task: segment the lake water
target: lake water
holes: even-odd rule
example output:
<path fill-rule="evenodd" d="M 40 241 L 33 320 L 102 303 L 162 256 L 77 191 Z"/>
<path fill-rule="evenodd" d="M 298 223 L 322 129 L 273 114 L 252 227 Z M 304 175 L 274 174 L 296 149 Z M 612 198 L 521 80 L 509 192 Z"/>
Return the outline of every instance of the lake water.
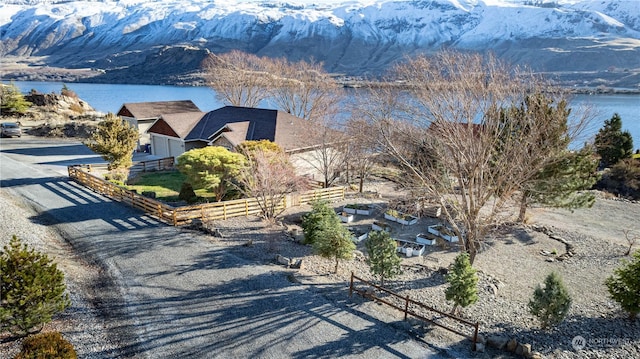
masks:
<path fill-rule="evenodd" d="M 214 91 L 206 87 L 187 87 L 152 85 L 93 84 L 89 83 L 70 83 L 66 86 L 98 111 L 116 113 L 124 103 L 181 100 L 191 100 L 203 111 L 210 111 L 221 107 L 224 105 L 216 99 Z M 634 148 L 640 148 L 640 95 L 602 95 L 577 95 L 572 101 L 572 106 L 592 105 L 596 109 L 598 120 L 590 130 L 590 135 L 594 135 L 603 124 L 605 120 L 610 119 L 614 113 L 618 113 L 623 121 L 623 130 L 627 130 L 633 135 Z M 15 84 L 24 94 L 34 89 L 41 93 L 59 93 L 63 86 L 62 82 L 26 82 L 16 81 Z"/>

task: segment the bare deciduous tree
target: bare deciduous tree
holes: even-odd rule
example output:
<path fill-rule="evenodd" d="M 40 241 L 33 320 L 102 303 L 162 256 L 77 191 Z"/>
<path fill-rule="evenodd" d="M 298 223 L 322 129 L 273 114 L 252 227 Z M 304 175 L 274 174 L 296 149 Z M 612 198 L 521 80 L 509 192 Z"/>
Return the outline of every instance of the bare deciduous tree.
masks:
<path fill-rule="evenodd" d="M 296 175 L 295 170 L 289 160 L 287 155 L 282 151 L 267 150 L 263 147 L 257 147 L 245 153 L 248 165 L 242 169 L 237 177 L 240 184 L 239 189 L 247 197 L 255 197 L 265 220 L 273 222 L 278 215 L 282 213 L 285 209 L 281 204 L 286 195 L 306 188 L 306 179 Z"/>
<path fill-rule="evenodd" d="M 338 114 L 339 104 L 343 94 L 343 90 L 331 76 L 322 68 L 322 64 L 302 61 L 293 63 L 285 59 L 270 60 L 268 70 L 272 77 L 270 97 L 278 109 L 304 119 L 316 121 L 323 121 Z"/>
<path fill-rule="evenodd" d="M 345 164 L 349 167 L 346 169 L 358 178 L 358 184 L 359 192 L 363 192 L 364 182 L 374 169 L 377 162 L 379 152 L 377 150 L 375 141 L 371 140 L 375 137 L 374 129 L 370 123 L 363 119 L 352 118 L 346 123 L 345 132 L 348 139 L 345 146 L 346 154 L 346 159 Z"/>
<path fill-rule="evenodd" d="M 210 54 L 203 62 L 202 66 L 205 73 L 204 76 L 208 86 L 214 90 L 218 98 L 226 104 L 234 106 L 251 107 L 258 107 L 259 103 L 264 100 L 269 96 L 269 86 L 273 80 L 267 71 L 267 65 L 269 60 L 235 50 L 228 53 L 218 55 Z"/>
<path fill-rule="evenodd" d="M 328 73 L 323 69 L 321 64 L 302 61 L 294 63 L 290 62 L 285 59 L 278 59 L 270 62 L 269 71 L 273 77 L 270 99 L 274 102 L 277 108 L 300 118 L 309 120 L 308 137 L 302 147 L 312 147 L 316 149 L 309 152 L 303 157 L 304 161 L 321 175 L 325 187 L 330 186 L 340 175 L 344 167 L 345 156 L 344 149 L 344 134 L 336 130 L 340 102 L 344 96 L 344 91 Z"/>
<path fill-rule="evenodd" d="M 357 93 L 351 111 L 351 116 L 345 127 L 345 133 L 349 140 L 347 149 L 348 159 L 348 164 L 360 179 L 359 190 L 363 191 L 364 180 L 370 175 L 376 165 L 384 158 L 386 145 L 383 138 L 378 135 L 386 125 L 392 121 L 399 123 L 404 123 L 400 120 L 408 120 L 407 111 L 408 97 L 398 87 L 390 85 L 388 80 L 375 90 L 366 89 Z"/>
<path fill-rule="evenodd" d="M 528 72 L 507 66 L 491 56 L 443 51 L 430 58 L 422 57 L 411 59 L 395 68 L 395 77 L 405 83 L 415 101 L 409 109 L 398 109 L 399 113 L 410 116 L 410 121 L 390 117 L 388 109 L 371 115 L 375 118 L 381 142 L 404 171 L 404 183 L 415 192 L 435 199 L 440 202 L 445 218 L 461 238 L 463 249 L 469 253 L 472 264 L 483 240 L 491 228 L 512 218 L 514 205 L 523 184 L 540 171 L 557 152 L 566 149 L 547 146 L 545 142 L 562 125 L 548 122 L 559 118 L 552 115 L 546 123 L 533 116 L 515 116 L 501 109 L 522 104 L 527 94 L 544 92 L 549 96 L 561 97 L 562 93 L 552 91 L 545 82 Z"/>
<path fill-rule="evenodd" d="M 325 188 L 330 186 L 338 179 L 345 168 L 346 152 L 346 137 L 343 133 L 323 125 L 314 125 L 310 122 L 309 135 L 308 140 L 311 145 L 310 149 L 299 157 L 320 176 Z"/>
<path fill-rule="evenodd" d="M 339 175 L 344 163 L 343 153 L 338 147 L 342 140 L 341 135 L 334 129 L 341 99 L 344 95 L 343 90 L 319 64 L 302 61 L 293 63 L 285 59 L 262 58 L 237 51 L 219 55 L 212 55 L 204 61 L 203 66 L 208 84 L 225 103 L 236 106 L 257 107 L 262 100 L 269 100 L 280 110 L 310 121 L 306 142 L 299 144 L 301 148 L 314 146 L 317 150 L 304 157 L 305 161 L 322 175 L 325 185 L 330 185 Z"/>
<path fill-rule="evenodd" d="M 638 239 L 640 239 L 640 235 L 631 235 L 631 230 L 627 229 L 626 228 L 623 232 L 629 246 L 628 246 L 627 250 L 624 255 L 627 256 L 631 254 L 632 248 L 635 244 Z"/>

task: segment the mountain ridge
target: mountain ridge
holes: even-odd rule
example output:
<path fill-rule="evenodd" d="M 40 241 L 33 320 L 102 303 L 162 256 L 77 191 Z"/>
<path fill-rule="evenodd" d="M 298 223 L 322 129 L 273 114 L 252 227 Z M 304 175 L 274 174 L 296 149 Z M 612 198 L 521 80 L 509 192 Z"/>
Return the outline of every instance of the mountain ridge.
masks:
<path fill-rule="evenodd" d="M 380 75 L 390 66 L 406 57 L 450 48 L 465 51 L 491 52 L 513 64 L 529 66 L 535 71 L 553 74 L 569 85 L 580 85 L 638 88 L 640 82 L 640 2 L 629 0 L 596 1 L 588 0 L 567 0 L 554 2 L 490 0 L 430 0 L 400 1 L 394 0 L 302 2 L 229 1 L 225 2 L 171 0 L 160 2 L 127 0 L 123 1 L 9 1 L 0 7 L 0 57 L 39 57 L 48 66 L 67 68 L 91 68 L 99 70 L 97 75 L 85 80 L 101 82 L 169 83 L 197 81 L 199 60 L 209 52 L 220 53 L 236 49 L 262 56 L 285 57 L 293 61 L 314 59 L 323 63 L 328 72 L 354 76 L 373 77 Z"/>

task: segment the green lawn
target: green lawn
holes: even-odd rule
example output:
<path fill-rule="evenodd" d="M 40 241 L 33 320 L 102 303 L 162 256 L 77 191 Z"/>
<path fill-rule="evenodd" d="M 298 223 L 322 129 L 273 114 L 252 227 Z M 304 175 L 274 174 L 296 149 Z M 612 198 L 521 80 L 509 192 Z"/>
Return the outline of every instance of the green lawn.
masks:
<path fill-rule="evenodd" d="M 156 198 L 165 201 L 177 201 L 182 184 L 186 179 L 185 175 L 178 171 L 161 171 L 159 172 L 151 172 L 141 173 L 125 187 L 130 190 L 135 190 L 139 193 L 147 192 L 148 191 L 156 193 Z M 195 190 L 197 196 L 206 198 L 215 196 L 213 194 L 204 190 Z"/>

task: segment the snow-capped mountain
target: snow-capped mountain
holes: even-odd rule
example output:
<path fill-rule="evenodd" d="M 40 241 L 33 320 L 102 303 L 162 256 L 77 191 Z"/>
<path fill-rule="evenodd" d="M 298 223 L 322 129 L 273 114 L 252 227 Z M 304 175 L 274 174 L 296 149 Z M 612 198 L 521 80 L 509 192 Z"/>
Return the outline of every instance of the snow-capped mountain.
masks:
<path fill-rule="evenodd" d="M 378 74 L 394 62 L 417 53 L 432 52 L 445 47 L 465 50 L 492 51 L 513 63 L 526 64 L 540 71 L 599 71 L 607 69 L 640 70 L 640 0 L 443 0 L 331 0 L 278 2 L 245 0 L 81 1 L 9 0 L 0 6 L 0 56 L 42 56 L 50 66 L 100 68 L 112 73 L 135 69 L 127 74 L 154 73 L 159 81 L 196 70 L 200 60 L 209 51 L 216 53 L 237 49 L 265 56 L 322 61 L 328 71 L 349 74 Z"/>

